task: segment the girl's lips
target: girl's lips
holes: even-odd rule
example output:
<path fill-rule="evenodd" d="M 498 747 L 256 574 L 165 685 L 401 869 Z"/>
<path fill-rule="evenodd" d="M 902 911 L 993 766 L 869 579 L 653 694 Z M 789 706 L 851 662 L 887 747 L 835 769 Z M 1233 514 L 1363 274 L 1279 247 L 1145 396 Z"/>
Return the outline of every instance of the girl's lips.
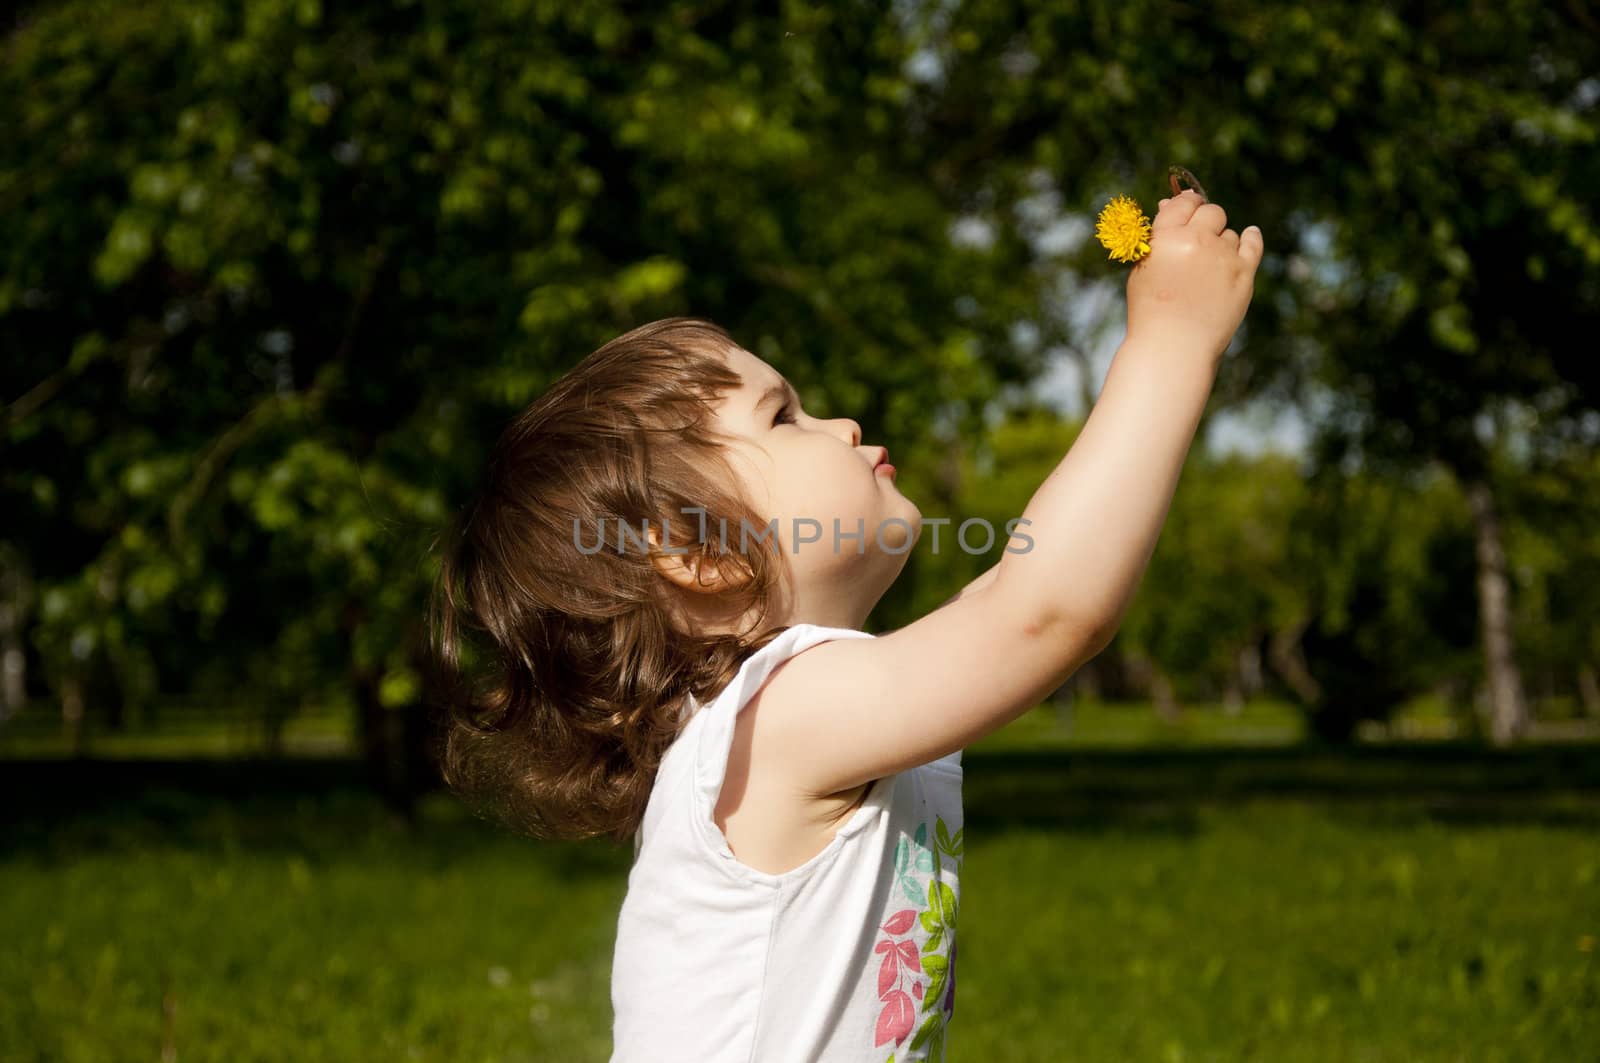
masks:
<path fill-rule="evenodd" d="M 874 467 L 875 474 L 884 474 L 885 472 L 892 477 L 896 471 L 895 466 L 887 462 L 883 462 Z"/>

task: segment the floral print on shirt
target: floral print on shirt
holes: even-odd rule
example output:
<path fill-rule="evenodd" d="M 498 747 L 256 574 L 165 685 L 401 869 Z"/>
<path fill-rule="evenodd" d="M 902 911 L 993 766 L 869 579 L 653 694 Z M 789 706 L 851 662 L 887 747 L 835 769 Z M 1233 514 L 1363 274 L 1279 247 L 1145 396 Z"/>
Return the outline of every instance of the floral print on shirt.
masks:
<path fill-rule="evenodd" d="M 958 896 L 948 883 L 938 854 L 942 852 L 953 860 L 953 872 L 958 886 L 964 846 L 964 827 L 951 836 L 942 817 L 936 816 L 936 849 L 927 847 L 928 823 L 920 823 L 913 839 L 901 836 L 896 855 L 894 900 L 903 896 L 916 906 L 896 911 L 880 928 L 884 935 L 873 951 L 883 955 L 878 978 L 878 993 L 883 1005 L 876 1022 L 874 1046 L 892 1043 L 895 1047 L 884 1063 L 896 1063 L 896 1053 L 910 1035 L 903 1063 L 912 1059 L 944 1060 L 945 1029 L 954 1007 L 956 938 Z M 920 945 L 912 932 L 919 921 L 926 934 Z M 918 1023 L 919 1010 L 927 1015 Z"/>

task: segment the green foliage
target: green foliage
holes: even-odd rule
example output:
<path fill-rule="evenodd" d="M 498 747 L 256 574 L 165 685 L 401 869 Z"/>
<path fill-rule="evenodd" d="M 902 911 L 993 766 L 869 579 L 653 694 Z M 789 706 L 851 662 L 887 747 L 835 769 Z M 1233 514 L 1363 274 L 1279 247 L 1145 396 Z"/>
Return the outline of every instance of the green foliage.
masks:
<path fill-rule="evenodd" d="M 1119 191 L 1154 200 L 1169 161 L 1191 166 L 1230 213 L 1229 225 L 1260 224 L 1268 249 L 1236 353 L 1222 362 L 1216 406 L 1252 396 L 1294 395 L 1312 420 L 1318 491 L 1327 492 L 1353 467 L 1394 482 L 1334 492 L 1310 515 L 1293 502 L 1272 513 L 1262 484 L 1211 475 L 1192 457 L 1150 570 L 1118 640 L 1124 649 L 1149 655 L 1189 696 L 1213 689 L 1233 653 L 1260 635 L 1306 625 L 1304 651 L 1327 689 L 1313 699 L 1331 734 L 1441 681 L 1476 678 L 1471 525 L 1453 484 L 1430 482 L 1441 467 L 1463 480 L 1493 473 L 1505 525 L 1516 526 L 1514 481 L 1535 473 L 1504 459 L 1515 446 L 1588 454 L 1600 405 L 1600 366 L 1582 339 L 1600 326 L 1600 230 L 1583 197 L 1600 179 L 1597 24 L 1580 7 L 1523 3 L 1406 11 L 1361 1 L 1316 5 L 1036 5 L 1014 0 L 975 0 L 955 6 L 921 5 L 920 30 L 942 69 L 928 92 L 928 123 L 949 145 L 941 170 L 991 190 L 991 220 L 1041 185 L 1071 213 L 1087 215 Z M 1512 532 L 1516 586 L 1533 588 L 1534 601 L 1513 600 L 1526 638 L 1540 640 L 1551 631 L 1537 586 L 1562 584 L 1577 601 L 1598 598 L 1587 553 L 1564 524 L 1548 538 Z M 1593 657 L 1589 620 L 1526 655 L 1547 679 Z M 1560 493 L 1582 490 L 1568 459 L 1544 464 Z M 1092 242 L 1064 260 L 1089 277 Z M 1310 487 L 1284 486 L 1313 504 Z M 1273 523 L 1294 515 L 1298 532 Z"/>
<path fill-rule="evenodd" d="M 949 246 L 950 210 L 926 179 L 928 143 L 905 136 L 904 40 L 873 11 L 800 8 L 737 20 L 677 3 L 649 11 L 531 2 L 404 4 L 380 11 L 295 1 L 244 5 L 195 0 L 141 9 L 83 0 L 31 11 L 11 34 L 0 89 L 14 120 L 0 150 L 0 203 L 13 221 L 0 260 L 0 395 L 6 396 L 0 505 L 11 517 L 3 534 L 27 560 L 41 606 L 27 624 L 51 688 L 83 669 L 105 669 L 137 699 L 205 690 L 270 703 L 368 696 L 390 707 L 414 701 L 431 534 L 473 485 L 499 425 L 583 354 L 636 323 L 676 313 L 708 315 L 792 376 L 817 412 L 852 417 L 912 453 L 938 429 L 972 423 L 994 391 L 1036 367 L 1010 344 L 1005 328 L 1035 300 L 1009 252 L 982 254 Z"/>
<path fill-rule="evenodd" d="M 1173 678 L 1178 692 L 1191 697 L 1218 697 L 1236 667 L 1239 653 L 1293 622 L 1294 616 L 1305 608 L 1311 574 L 1295 565 L 1291 552 L 1292 519 L 1304 506 L 1305 488 L 1297 462 L 1276 453 L 1252 460 L 1235 456 L 1217 460 L 1197 451 L 1186 465 L 1149 567 L 1117 638 L 1119 644 L 1155 661 Z"/>
<path fill-rule="evenodd" d="M 1308 503 L 1297 512 L 1291 560 L 1302 574 L 1306 609 L 1301 646 L 1319 691 L 1312 704 L 1314 727 L 1325 737 L 1346 738 L 1361 719 L 1385 719 L 1404 702 L 1451 679 L 1477 675 L 1473 545 L 1465 505 L 1453 480 L 1438 474 L 1412 479 L 1366 473 L 1346 474 L 1330 470 L 1315 479 Z"/>
<path fill-rule="evenodd" d="M 29 8 L 9 32 L 0 88 L 11 122 L 0 146 L 0 201 L 9 225 L 0 253 L 0 496 L 5 554 L 37 586 L 23 627 L 48 688 L 92 672 L 135 702 L 188 691 L 253 699 L 413 705 L 431 534 L 472 486 L 498 426 L 584 353 L 638 322 L 681 312 L 712 317 L 797 382 L 815 413 L 853 416 L 897 455 L 903 485 L 931 516 L 1013 518 L 1071 438 L 1052 427 L 988 429 L 1053 348 L 1083 340 L 1060 296 L 1108 275 L 1098 248 L 1060 235 L 1119 191 L 1153 202 L 1170 161 L 1191 166 L 1238 222 L 1260 224 L 1268 249 L 1237 355 L 1224 360 L 1216 402 L 1294 396 L 1317 415 L 1317 467 L 1415 471 L 1435 462 L 1470 477 L 1502 460 L 1479 426 L 1517 408 L 1537 414 L 1519 433 L 1552 453 L 1591 445 L 1600 367 L 1579 341 L 1600 323 L 1600 235 L 1584 194 L 1597 184 L 1596 37 L 1578 6 L 1519 3 L 1409 12 L 1357 0 L 1320 5 L 1043 4 L 1010 0 L 876 7 L 786 4 L 762 14 L 698 5 L 412 2 L 384 8 L 193 0 L 143 7 L 74 0 Z M 1430 518 L 1389 546 L 1361 539 L 1296 556 L 1277 520 L 1294 507 L 1287 469 L 1213 474 L 1192 468 L 1124 640 L 1160 659 L 1188 693 L 1211 689 L 1239 645 L 1327 609 L 1311 633 L 1358 669 L 1398 668 L 1379 705 L 1452 666 L 1461 537 Z M 1595 658 L 1593 543 L 1508 513 L 1519 559 L 1517 614 L 1542 668 Z M 942 600 L 980 567 L 960 551 L 922 558 L 880 611 L 891 626 Z M 1514 496 L 1536 510 L 1582 481 L 1563 458 L 1498 475 L 1498 490 L 1525 473 L 1549 484 Z M 986 224 L 985 241 L 954 240 L 955 221 Z"/>
<path fill-rule="evenodd" d="M 1553 462 L 1536 462 L 1507 470 L 1507 511 L 1512 515 L 1507 533 L 1517 604 L 1515 623 L 1523 653 L 1535 677 L 1557 674 L 1575 662 L 1600 662 L 1600 558 L 1600 453 L 1563 453 Z"/>
<path fill-rule="evenodd" d="M 1276 367 L 1301 377 L 1308 345 L 1319 354 L 1308 377 L 1332 404 L 1322 432 L 1356 448 L 1364 460 L 1414 467 L 1435 460 L 1468 477 L 1490 464 L 1479 421 L 1509 401 L 1539 410 L 1532 433 L 1557 438 L 1600 407 L 1600 375 L 1586 345 L 1572 340 L 1600 325 L 1600 220 L 1580 205 L 1600 177 L 1593 72 L 1600 63 L 1594 20 L 1574 8 L 1531 3 L 1466 5 L 1414 17 L 1365 2 L 1307 8 L 1259 8 L 1222 28 L 1252 59 L 1261 80 L 1244 84 L 1249 105 L 1219 76 L 1206 106 L 1244 109 L 1260 131 L 1248 164 L 1301 224 L 1280 225 L 1289 272 L 1302 274 L 1291 303 L 1269 288 L 1270 306 L 1286 308 L 1287 317 L 1254 313 L 1248 375 L 1259 381 Z M 1308 238 L 1319 224 L 1331 235 L 1325 251 Z"/>
<path fill-rule="evenodd" d="M 1384 719 L 1405 702 L 1435 689 L 1466 686 L 1478 677 L 1474 550 L 1466 507 L 1456 483 L 1439 469 L 1418 477 L 1330 470 L 1309 477 L 1298 461 L 1280 454 L 1215 456 L 1196 446 L 1189 456 L 1156 548 L 1116 636 L 1102 656 L 1116 663 L 1135 658 L 1153 662 L 1181 701 L 1219 701 L 1237 678 L 1240 654 L 1252 649 L 1263 655 L 1271 687 L 1340 730 L 1365 719 Z M 942 553 L 918 550 L 917 563 L 936 573 L 932 587 L 959 585 L 999 559 L 1003 543 L 982 557 L 954 549 L 954 525 L 978 517 L 998 530 L 1023 512 L 1034 491 L 1070 447 L 1082 425 L 1039 408 L 1017 412 L 994 425 L 983 446 L 960 463 L 952 526 L 942 527 Z M 1513 562 L 1550 578 L 1566 558 L 1521 536 L 1513 542 Z M 1283 674 L 1273 646 L 1281 641 L 1288 654 L 1301 658 L 1318 691 L 1308 693 Z M 1551 523 L 1564 530 L 1574 526 L 1570 515 Z"/>

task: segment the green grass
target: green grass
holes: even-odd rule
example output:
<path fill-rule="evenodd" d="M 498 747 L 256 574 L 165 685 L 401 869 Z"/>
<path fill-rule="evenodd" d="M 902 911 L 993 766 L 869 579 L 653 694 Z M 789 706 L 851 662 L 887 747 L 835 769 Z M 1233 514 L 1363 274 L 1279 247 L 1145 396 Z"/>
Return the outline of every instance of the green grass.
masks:
<path fill-rule="evenodd" d="M 1108 703 L 1084 699 L 1071 706 L 1043 704 L 972 747 L 976 750 L 1000 749 L 1225 746 L 1279 746 L 1299 744 L 1308 736 L 1303 713 L 1290 703 L 1266 699 L 1251 700 L 1231 715 L 1212 703 L 1187 706 L 1174 721 L 1161 719 L 1148 702 Z M 89 750 L 95 756 L 119 758 L 237 757 L 262 754 L 266 747 L 263 725 L 252 713 L 236 710 L 221 712 L 204 705 L 166 708 L 154 721 L 135 718 L 123 732 L 97 730 L 89 736 Z M 280 742 L 283 755 L 302 757 L 352 756 L 358 749 L 350 715 L 322 711 L 296 714 L 285 721 Z M 58 720 L 42 705 L 34 705 L 0 730 L 0 759 L 64 757 L 72 753 Z M 1365 724 L 1361 736 L 1364 741 L 1462 738 L 1461 722 L 1438 700 L 1422 696 L 1398 711 L 1388 727 Z M 1533 737 L 1537 740 L 1541 726 L 1564 739 L 1600 739 L 1600 719 L 1538 721 Z"/>
<path fill-rule="evenodd" d="M 1304 714 L 1287 701 L 1253 699 L 1231 714 L 1215 704 L 1187 705 L 1173 721 L 1161 718 L 1148 702 L 1108 703 L 1082 698 L 1074 705 L 1043 704 L 971 747 L 975 750 L 1128 748 L 1133 747 L 1292 746 L 1307 740 Z M 88 742 L 93 756 L 124 758 L 250 757 L 266 751 L 265 733 L 260 720 L 245 711 L 218 712 L 208 706 L 169 708 L 153 722 L 136 719 L 124 732 L 95 731 Z M 1387 725 L 1364 722 L 1357 737 L 1364 745 L 1466 738 L 1461 720 L 1437 698 L 1421 696 L 1399 709 Z M 350 715 L 324 711 L 300 713 L 285 720 L 279 752 L 295 757 L 340 757 L 356 755 L 357 745 Z M 57 719 L 38 704 L 0 729 L 0 759 L 65 757 L 72 753 Z M 1535 720 L 1531 740 L 1600 741 L 1600 720 L 1569 715 Z"/>
<path fill-rule="evenodd" d="M 1198 706 L 1185 709 L 1172 721 L 1162 719 L 1147 702 L 1111 703 L 1082 699 L 1069 707 L 1049 704 L 1039 706 L 971 747 L 974 751 L 1013 749 L 1220 745 L 1240 746 L 1296 744 L 1306 737 L 1305 716 L 1288 703 L 1262 700 L 1248 702 L 1235 714 L 1223 713 L 1218 706 Z"/>
<path fill-rule="evenodd" d="M 969 750 L 960 962 L 952 1060 L 1572 1060 L 1592 1058 L 1600 1033 L 1600 751 L 1591 746 L 1498 754 L 1466 747 L 1338 753 L 1298 748 L 1067 751 L 996 746 Z M 169 1043 L 180 1060 L 605 1060 L 610 1047 L 610 953 L 631 851 L 596 842 L 552 844 L 518 840 L 468 816 L 445 794 L 429 796 L 416 837 L 394 833 L 375 802 L 350 785 L 358 766 L 326 760 L 283 764 L 14 762 L 0 767 L 0 799 L 27 812 L 0 832 L 7 962 L 0 969 L 0 1060 L 155 1060 Z"/>
<path fill-rule="evenodd" d="M 266 750 L 265 728 L 256 714 L 238 710 L 217 711 L 205 706 L 167 710 L 154 720 L 135 719 L 121 732 L 98 726 L 88 735 L 88 749 L 93 756 L 122 759 L 137 758 L 237 757 L 260 755 Z M 351 756 L 357 748 L 352 716 L 327 712 L 307 713 L 287 718 L 282 729 L 280 753 L 294 757 Z M 73 753 L 59 720 L 43 704 L 35 704 L 0 729 L 0 759 L 65 757 Z"/>

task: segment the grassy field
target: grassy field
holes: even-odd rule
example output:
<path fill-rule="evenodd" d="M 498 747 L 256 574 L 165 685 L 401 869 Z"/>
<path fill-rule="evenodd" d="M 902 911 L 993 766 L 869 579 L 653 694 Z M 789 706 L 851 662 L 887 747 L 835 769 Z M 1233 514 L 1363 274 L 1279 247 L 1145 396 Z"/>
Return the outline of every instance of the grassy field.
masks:
<path fill-rule="evenodd" d="M 1234 714 L 1208 703 L 1188 707 L 1172 720 L 1163 719 L 1146 703 L 1107 703 L 1085 700 L 1071 706 L 1044 704 L 974 746 L 974 750 L 1009 749 L 1295 745 L 1308 737 L 1303 714 L 1289 703 L 1264 699 L 1247 702 Z M 98 730 L 88 736 L 92 755 L 116 758 L 251 757 L 268 751 L 263 727 L 258 717 L 244 710 L 219 711 L 214 705 L 167 706 L 153 721 L 134 717 L 124 732 Z M 1461 720 L 1438 700 L 1424 695 L 1402 707 L 1386 725 L 1368 721 L 1357 732 L 1361 744 L 1387 744 L 1396 740 L 1447 740 L 1468 738 Z M 293 715 L 283 724 L 278 752 L 293 757 L 340 757 L 356 755 L 357 747 L 350 714 L 326 711 Z M 70 756 L 72 751 L 57 718 L 41 705 L 0 727 L 0 759 Z M 1567 714 L 1559 719 L 1536 719 L 1531 735 L 1532 740 L 1600 741 L 1600 720 Z"/>
<path fill-rule="evenodd" d="M 1546 747 L 1496 754 L 1468 746 L 1363 747 L 1345 754 L 1263 743 L 1081 749 L 1054 740 L 1058 722 L 1042 711 L 967 751 L 967 817 L 958 998 L 949 1036 L 951 1060 L 1571 1061 L 1600 1059 L 1600 746 Z M 10 811 L 0 835 L 5 963 L 0 968 L 0 1060 L 604 1060 L 608 1053 L 610 951 L 631 851 L 602 843 L 525 842 L 469 817 L 444 793 L 428 797 L 416 836 L 396 833 L 359 785 L 357 764 L 333 757 L 269 763 L 190 759 L 78 763 L 35 758 L 0 763 L 0 795 Z"/>

